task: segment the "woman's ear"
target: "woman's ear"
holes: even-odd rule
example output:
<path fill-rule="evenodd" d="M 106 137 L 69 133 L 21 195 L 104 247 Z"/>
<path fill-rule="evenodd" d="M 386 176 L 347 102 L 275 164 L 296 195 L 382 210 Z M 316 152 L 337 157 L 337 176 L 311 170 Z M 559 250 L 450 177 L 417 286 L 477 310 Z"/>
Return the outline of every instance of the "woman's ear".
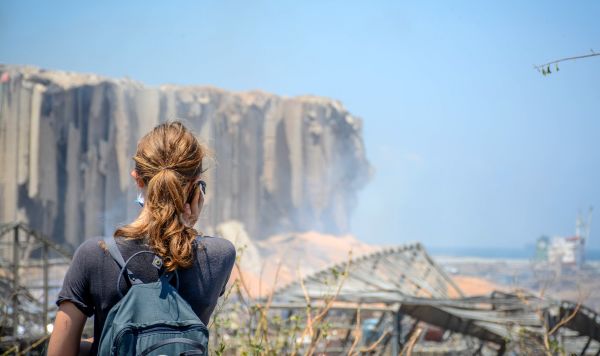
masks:
<path fill-rule="evenodd" d="M 131 171 L 131 175 L 134 180 L 139 188 L 144 188 L 145 185 L 143 180 L 138 174 L 136 170 L 135 169 Z"/>

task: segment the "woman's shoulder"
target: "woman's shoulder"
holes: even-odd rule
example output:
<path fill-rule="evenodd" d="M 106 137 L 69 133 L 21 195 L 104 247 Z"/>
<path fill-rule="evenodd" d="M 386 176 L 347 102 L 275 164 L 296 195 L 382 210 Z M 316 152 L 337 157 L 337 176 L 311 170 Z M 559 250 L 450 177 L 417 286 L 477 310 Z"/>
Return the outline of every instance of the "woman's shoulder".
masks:
<path fill-rule="evenodd" d="M 104 253 L 106 249 L 103 237 L 95 237 L 84 240 L 75 251 L 75 255 L 79 254 L 82 255 L 89 256 L 96 255 L 100 255 Z"/>
<path fill-rule="evenodd" d="M 201 249 L 206 249 L 211 255 L 215 255 L 235 259 L 236 253 L 236 249 L 232 242 L 226 239 L 219 237 L 206 236 L 202 236 L 198 238 L 199 243 L 198 248 Z"/>
<path fill-rule="evenodd" d="M 81 265 L 89 266 L 94 268 L 100 264 L 102 260 L 107 254 L 105 245 L 102 237 L 95 237 L 93 238 L 87 239 L 81 243 L 74 253 L 72 261 L 72 265 L 76 266 L 78 268 L 83 266 Z"/>

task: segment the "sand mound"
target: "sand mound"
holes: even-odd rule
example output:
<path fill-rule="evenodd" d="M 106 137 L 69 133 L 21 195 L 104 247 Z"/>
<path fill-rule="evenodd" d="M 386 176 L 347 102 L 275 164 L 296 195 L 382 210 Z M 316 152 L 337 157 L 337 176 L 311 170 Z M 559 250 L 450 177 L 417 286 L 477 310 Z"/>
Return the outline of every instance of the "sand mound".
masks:
<path fill-rule="evenodd" d="M 245 240 L 246 252 L 242 252 L 240 260 L 240 269 L 235 270 L 231 280 L 238 278 L 240 270 L 243 275 L 245 283 L 249 291 L 253 296 L 264 295 L 275 289 L 295 280 L 302 276 L 306 276 L 333 264 L 348 260 L 350 251 L 354 257 L 375 251 L 378 247 L 366 244 L 361 242 L 351 235 L 344 235 L 340 236 L 313 232 L 305 232 L 301 233 L 290 233 L 275 235 L 260 241 Z M 260 255 L 259 260 L 253 251 L 258 251 Z M 247 262 L 243 262 L 247 259 L 251 260 Z"/>
<path fill-rule="evenodd" d="M 496 290 L 503 290 L 503 287 L 485 279 L 477 277 L 460 275 L 456 275 L 451 277 L 466 296 L 484 295 L 488 295 L 492 292 Z"/>

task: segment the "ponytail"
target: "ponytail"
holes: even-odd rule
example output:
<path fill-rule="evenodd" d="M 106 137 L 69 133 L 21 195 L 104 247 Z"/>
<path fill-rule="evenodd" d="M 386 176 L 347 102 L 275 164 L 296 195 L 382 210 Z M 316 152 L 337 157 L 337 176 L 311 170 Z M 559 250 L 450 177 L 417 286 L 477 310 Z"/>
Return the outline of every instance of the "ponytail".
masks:
<path fill-rule="evenodd" d="M 141 140 L 135 158 L 137 172 L 146 184 L 147 188 L 144 210 L 148 213 L 144 219 L 139 219 L 135 224 L 131 224 L 118 228 L 113 235 L 133 239 L 146 238 L 149 246 L 159 255 L 163 258 L 163 264 L 168 271 L 172 271 L 178 268 L 188 268 L 192 265 L 193 257 L 193 242 L 198 233 L 195 229 L 184 224 L 181 217 L 184 212 L 187 199 L 187 193 L 184 188 L 186 184 L 196 179 L 202 170 L 201 165 L 205 150 L 183 125 L 177 122 L 158 126 Z"/>

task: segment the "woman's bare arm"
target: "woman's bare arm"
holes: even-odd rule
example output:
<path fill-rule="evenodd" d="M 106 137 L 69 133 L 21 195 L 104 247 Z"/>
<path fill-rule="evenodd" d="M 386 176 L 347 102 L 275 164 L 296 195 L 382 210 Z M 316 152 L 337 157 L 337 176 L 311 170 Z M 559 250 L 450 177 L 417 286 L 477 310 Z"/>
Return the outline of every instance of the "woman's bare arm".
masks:
<path fill-rule="evenodd" d="M 50 338 L 47 355 L 50 356 L 75 356 L 79 354 L 80 342 L 83 329 L 87 318 L 85 314 L 78 309 L 73 303 L 65 301 L 60 304 L 56 317 L 52 334 Z"/>

